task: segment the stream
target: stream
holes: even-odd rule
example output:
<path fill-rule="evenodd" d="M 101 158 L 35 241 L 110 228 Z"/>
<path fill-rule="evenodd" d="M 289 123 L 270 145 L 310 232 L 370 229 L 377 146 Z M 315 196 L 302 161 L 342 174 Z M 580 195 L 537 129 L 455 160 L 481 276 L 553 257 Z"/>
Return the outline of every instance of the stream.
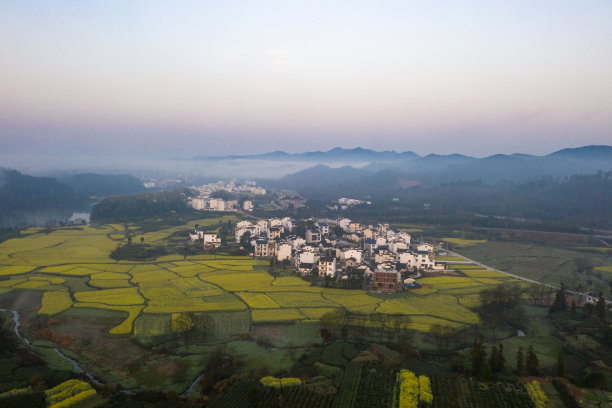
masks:
<path fill-rule="evenodd" d="M 79 365 L 77 361 L 67 356 L 57 348 L 52 349 L 62 358 L 70 362 L 76 371 L 85 374 L 96 386 L 102 386 L 105 384 L 97 379 L 92 373 L 85 370 Z M 21 325 L 19 312 L 15 310 L 11 310 L 0 308 L 0 312 L 11 312 L 13 316 L 12 320 L 14 323 L 13 330 L 16 336 L 30 347 L 35 349 L 40 347 L 33 346 L 29 339 L 21 335 L 19 329 Z M 189 386 L 180 396 L 186 396 L 190 394 L 195 386 L 205 373 L 200 373 Z M 119 391 L 125 394 L 134 394 L 134 390 L 123 389 Z"/>
<path fill-rule="evenodd" d="M 100 386 L 105 384 L 95 378 L 93 374 L 81 368 L 77 362 L 73 359 L 67 356 L 63 353 L 57 348 L 54 348 L 54 351 L 62 358 L 70 362 L 76 371 L 80 373 L 84 373 L 93 383 Z M 14 315 L 12 319 L 14 323 L 13 330 L 15 334 L 19 339 L 23 341 L 30 347 L 35 349 L 39 348 L 31 344 L 30 340 L 23 336 L 21 334 L 19 330 L 20 324 L 20 317 L 18 311 L 0 308 L 0 312 L 10 312 Z"/>

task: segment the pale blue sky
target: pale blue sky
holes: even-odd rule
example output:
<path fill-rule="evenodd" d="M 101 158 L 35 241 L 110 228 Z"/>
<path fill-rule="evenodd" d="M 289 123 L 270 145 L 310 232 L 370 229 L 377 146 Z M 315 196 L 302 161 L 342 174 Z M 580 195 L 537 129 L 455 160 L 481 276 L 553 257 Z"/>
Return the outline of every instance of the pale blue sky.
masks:
<path fill-rule="evenodd" d="M 139 152 L 156 156 L 262 152 L 274 150 L 298 151 L 360 146 L 381 150 L 413 150 L 420 154 L 457 152 L 479 156 L 501 152 L 548 153 L 563 147 L 612 143 L 612 2 L 608 1 L 345 1 L 48 1 L 0 0 L 0 139 L 5 155 L 56 149 L 77 153 Z"/>

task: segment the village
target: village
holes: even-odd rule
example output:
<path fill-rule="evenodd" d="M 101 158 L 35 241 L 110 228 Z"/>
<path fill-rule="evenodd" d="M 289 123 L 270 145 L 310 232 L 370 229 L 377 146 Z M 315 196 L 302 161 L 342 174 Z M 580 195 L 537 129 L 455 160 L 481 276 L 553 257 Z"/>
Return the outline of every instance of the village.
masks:
<path fill-rule="evenodd" d="M 427 243 L 414 243 L 409 233 L 390 228 L 389 224 L 365 225 L 346 218 L 335 220 L 318 220 L 310 219 L 297 221 L 289 217 L 281 218 L 262 219 L 257 221 L 242 220 L 237 223 L 233 231 L 236 244 L 256 259 L 268 259 L 275 263 L 292 268 L 302 278 L 311 280 L 316 278 L 328 282 L 340 282 L 340 286 L 353 288 L 359 287 L 378 292 L 396 292 L 422 286 L 416 279 L 424 273 L 444 272 L 447 268 L 445 262 L 436 262 L 433 246 Z M 197 229 L 190 234 L 191 241 L 201 243 L 206 250 L 221 247 L 221 238 L 215 233 L 209 233 Z"/>

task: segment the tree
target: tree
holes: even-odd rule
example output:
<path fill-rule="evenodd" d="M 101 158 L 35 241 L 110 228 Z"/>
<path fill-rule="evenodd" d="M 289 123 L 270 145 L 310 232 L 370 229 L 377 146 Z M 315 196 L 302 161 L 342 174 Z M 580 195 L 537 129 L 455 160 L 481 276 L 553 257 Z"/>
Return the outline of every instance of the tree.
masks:
<path fill-rule="evenodd" d="M 244 248 L 246 252 L 251 252 L 255 249 L 251 243 L 251 232 L 249 231 L 245 231 L 247 232 L 243 233 L 240 239 L 240 246 Z"/>
<path fill-rule="evenodd" d="M 453 334 L 453 328 L 448 325 L 435 324 L 431 327 L 429 331 L 435 342 L 439 350 L 448 349 L 450 339 Z"/>
<path fill-rule="evenodd" d="M 530 375 L 536 375 L 538 374 L 538 370 L 539 362 L 537 355 L 535 353 L 532 345 L 530 345 L 528 349 L 526 366 L 527 372 Z"/>
<path fill-rule="evenodd" d="M 472 367 L 472 373 L 476 376 L 480 376 L 482 367 L 486 360 L 486 351 L 484 345 L 484 337 L 482 333 L 478 339 L 474 339 L 473 346 L 471 351 Z"/>
<path fill-rule="evenodd" d="M 481 291 L 480 294 L 481 304 L 480 313 L 485 323 L 490 327 L 494 328 L 506 322 L 516 326 L 520 327 L 524 321 L 524 317 L 525 313 L 520 304 L 520 297 L 522 293 L 522 288 L 518 285 L 499 285 L 492 288 Z"/>
<path fill-rule="evenodd" d="M 331 333 L 328 329 L 324 328 L 323 327 L 320 331 L 320 335 L 324 342 L 325 343 L 329 342 L 331 338 L 332 334 Z"/>
<path fill-rule="evenodd" d="M 573 259 L 576 269 L 576 271 L 583 274 L 592 271 L 593 267 L 593 266 L 590 260 L 586 258 L 582 257 L 577 257 Z"/>
<path fill-rule="evenodd" d="M 555 297 L 553 304 L 550 309 L 550 313 L 553 313 L 559 311 L 566 311 L 567 309 L 566 297 L 565 292 L 565 286 L 563 282 L 561 284 L 561 289 L 556 292 Z"/>
<path fill-rule="evenodd" d="M 593 304 L 589 303 L 585 303 L 583 308 L 584 312 L 588 318 L 591 318 L 594 310 L 595 308 Z"/>
<path fill-rule="evenodd" d="M 556 373 L 557 377 L 564 377 L 565 375 L 565 369 L 564 356 L 562 351 L 560 351 L 558 355 L 557 366 L 557 371 Z"/>
<path fill-rule="evenodd" d="M 505 358 L 503 354 L 503 345 L 499 343 L 499 347 L 492 346 L 491 352 L 489 360 L 489 364 L 492 372 L 495 373 L 499 373 L 503 372 L 505 365 Z"/>
<path fill-rule="evenodd" d="M 599 292 L 598 300 L 595 307 L 596 315 L 598 319 L 601 323 L 605 323 L 606 319 L 606 303 L 603 294 L 603 292 Z"/>
<path fill-rule="evenodd" d="M 522 346 L 519 346 L 517 353 L 517 375 L 519 376 L 523 376 L 524 374 L 524 354 Z"/>
<path fill-rule="evenodd" d="M 571 313 L 574 314 L 576 313 L 577 309 L 577 305 L 575 299 L 572 299 L 571 308 Z"/>

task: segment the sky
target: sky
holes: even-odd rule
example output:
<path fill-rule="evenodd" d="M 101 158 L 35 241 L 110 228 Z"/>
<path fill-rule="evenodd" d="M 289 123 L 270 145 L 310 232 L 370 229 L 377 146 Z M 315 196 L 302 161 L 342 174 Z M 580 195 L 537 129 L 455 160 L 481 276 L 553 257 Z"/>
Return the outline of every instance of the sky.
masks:
<path fill-rule="evenodd" d="M 480 157 L 497 153 L 546 154 L 562 148 L 596 144 L 612 144 L 612 4 L 609 0 L 425 1 L 290 1 L 157 1 L 1 0 L 0 5 L 0 161 L 14 164 L 30 159 L 49 160 L 53 157 L 190 157 L 196 155 L 248 154 L 280 150 L 291 152 L 327 150 L 337 146 L 447 154 L 456 152 Z"/>

